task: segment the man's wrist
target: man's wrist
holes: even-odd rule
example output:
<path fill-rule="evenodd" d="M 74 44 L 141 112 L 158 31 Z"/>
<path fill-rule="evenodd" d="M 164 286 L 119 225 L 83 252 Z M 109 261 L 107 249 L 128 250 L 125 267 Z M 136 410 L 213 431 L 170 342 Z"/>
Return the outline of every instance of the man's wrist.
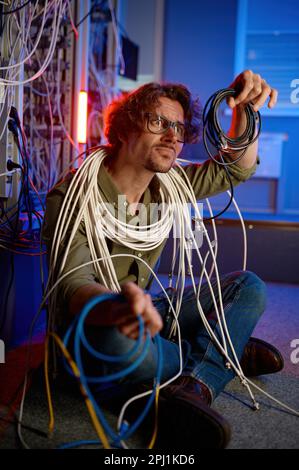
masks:
<path fill-rule="evenodd" d="M 101 284 L 94 282 L 96 283 L 88 284 L 84 285 L 78 288 L 71 297 L 69 304 L 69 310 L 70 314 L 75 315 L 79 313 L 87 302 L 92 298 L 98 295 L 109 293 L 113 292 Z"/>

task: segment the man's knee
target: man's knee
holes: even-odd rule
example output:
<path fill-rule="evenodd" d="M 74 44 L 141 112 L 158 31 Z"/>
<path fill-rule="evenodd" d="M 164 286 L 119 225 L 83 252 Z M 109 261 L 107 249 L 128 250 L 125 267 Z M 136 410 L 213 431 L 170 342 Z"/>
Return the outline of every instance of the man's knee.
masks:
<path fill-rule="evenodd" d="M 254 301 L 254 305 L 256 309 L 261 315 L 265 309 L 266 305 L 267 297 L 267 290 L 266 285 L 259 276 L 254 273 L 250 271 L 241 271 L 238 276 L 238 280 L 243 289 L 246 296 L 250 297 L 251 301 Z"/>
<path fill-rule="evenodd" d="M 262 314 L 266 306 L 266 300 L 267 296 L 266 291 L 266 286 L 264 282 L 254 273 L 246 270 L 247 271 L 236 271 L 226 274 L 223 279 L 222 283 L 223 287 L 235 285 L 239 288 L 239 297 L 242 296 L 245 303 L 250 303 L 254 302 L 257 313 Z"/>

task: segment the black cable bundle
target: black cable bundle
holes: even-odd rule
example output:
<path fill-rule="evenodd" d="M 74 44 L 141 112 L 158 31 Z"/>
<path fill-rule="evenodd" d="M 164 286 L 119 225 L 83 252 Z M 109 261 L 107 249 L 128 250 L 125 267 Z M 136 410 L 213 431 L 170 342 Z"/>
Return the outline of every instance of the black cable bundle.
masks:
<path fill-rule="evenodd" d="M 38 194 L 29 174 L 30 164 L 29 156 L 26 147 L 26 137 L 23 129 L 16 109 L 12 106 L 10 112 L 8 123 L 8 129 L 12 132 L 22 160 L 22 165 L 16 163 L 8 159 L 7 166 L 8 171 L 18 168 L 21 169 L 21 187 L 17 203 L 12 208 L 8 209 L 10 211 L 16 207 L 15 211 L 8 217 L 6 211 L 3 206 L 2 210 L 1 219 L 3 216 L 8 220 L 0 225 L 0 241 L 11 250 L 15 253 L 22 253 L 22 249 L 25 249 L 24 254 L 35 255 L 37 246 L 40 246 L 40 240 L 37 240 L 37 231 L 33 226 L 33 214 L 35 215 L 41 230 L 42 215 L 36 210 L 30 189 L 32 187 L 34 191 Z M 25 230 L 19 231 L 19 217 L 23 207 L 28 216 L 29 227 Z M 34 249 L 33 254 L 29 250 Z"/>
<path fill-rule="evenodd" d="M 210 97 L 205 106 L 203 113 L 203 138 L 205 147 L 210 157 L 218 163 L 225 165 L 230 165 L 236 163 L 242 158 L 248 147 L 250 145 L 256 141 L 260 133 L 261 127 L 261 119 L 259 111 L 255 112 L 251 103 L 248 103 L 244 108 L 246 113 L 247 121 L 247 125 L 243 134 L 236 138 L 231 138 L 224 133 L 219 122 L 218 115 L 219 107 L 222 101 L 232 96 L 236 96 L 236 91 L 232 89 L 223 89 L 218 91 Z M 236 152 L 243 151 L 241 155 L 237 159 L 232 162 L 226 162 L 222 163 L 215 159 L 209 150 L 207 140 L 222 154 L 226 153 L 231 154 Z M 258 130 L 256 136 L 255 135 L 257 127 L 258 125 Z"/>
<path fill-rule="evenodd" d="M 205 148 L 210 158 L 218 164 L 223 166 L 227 174 L 230 184 L 231 196 L 228 204 L 221 212 L 214 216 L 203 220 L 210 220 L 220 216 L 229 208 L 234 196 L 233 186 L 228 167 L 238 162 L 244 155 L 249 145 L 253 144 L 257 140 L 261 130 L 261 117 L 259 111 L 255 112 L 251 103 L 248 103 L 244 108 L 246 114 L 247 122 L 246 128 L 242 135 L 236 138 L 229 137 L 223 130 L 219 122 L 218 113 L 219 107 L 222 101 L 232 96 L 236 96 L 237 92 L 232 88 L 222 89 L 213 94 L 208 100 L 203 111 L 203 140 Z M 217 149 L 219 158 L 215 158 L 212 154 L 209 148 L 208 142 Z M 232 161 L 229 157 L 241 151 L 240 155 Z M 224 157 L 227 154 L 228 160 L 227 162 Z"/>

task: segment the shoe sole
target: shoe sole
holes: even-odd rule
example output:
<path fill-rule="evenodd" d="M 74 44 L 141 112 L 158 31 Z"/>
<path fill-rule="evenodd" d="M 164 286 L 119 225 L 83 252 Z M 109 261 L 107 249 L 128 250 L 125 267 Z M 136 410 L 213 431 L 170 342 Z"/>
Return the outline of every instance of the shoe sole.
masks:
<path fill-rule="evenodd" d="M 158 434 L 155 449 L 183 449 L 187 450 L 208 449 L 222 449 L 226 447 L 230 441 L 231 433 L 230 427 L 227 421 L 220 415 L 203 402 L 196 403 L 195 405 L 183 399 L 177 398 L 159 399 L 159 407 Z"/>

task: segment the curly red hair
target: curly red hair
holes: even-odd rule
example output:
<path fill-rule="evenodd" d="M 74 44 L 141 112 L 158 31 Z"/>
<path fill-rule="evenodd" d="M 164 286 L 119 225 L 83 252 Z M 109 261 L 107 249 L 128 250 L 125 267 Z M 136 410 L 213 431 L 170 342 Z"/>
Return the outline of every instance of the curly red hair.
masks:
<path fill-rule="evenodd" d="M 121 141 L 132 133 L 140 133 L 143 131 L 146 118 L 146 113 L 153 112 L 159 103 L 159 98 L 166 97 L 172 100 L 179 102 L 183 108 L 186 128 L 186 143 L 194 143 L 198 142 L 200 135 L 202 120 L 202 108 L 198 99 L 194 100 L 188 88 L 181 84 L 175 84 L 169 83 L 161 84 L 153 82 L 144 85 L 129 94 L 125 94 L 113 101 L 106 109 L 104 119 L 105 127 L 104 132 L 111 150 L 114 152 L 118 151 L 121 146 Z"/>

